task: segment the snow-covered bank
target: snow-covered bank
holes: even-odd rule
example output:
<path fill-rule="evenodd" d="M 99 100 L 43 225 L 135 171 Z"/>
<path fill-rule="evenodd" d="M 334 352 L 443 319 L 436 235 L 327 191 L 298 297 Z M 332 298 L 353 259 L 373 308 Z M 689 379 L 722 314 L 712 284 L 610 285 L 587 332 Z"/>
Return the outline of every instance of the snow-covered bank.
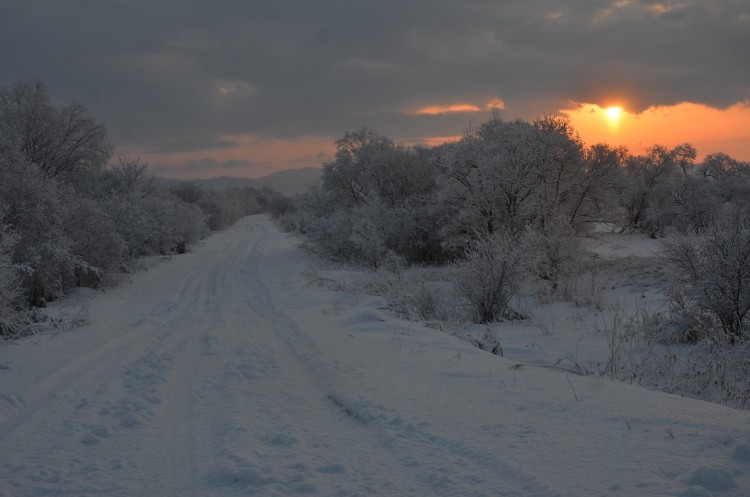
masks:
<path fill-rule="evenodd" d="M 581 377 L 484 352 L 452 336 L 389 316 L 380 298 L 339 293 L 309 285 L 303 274 L 320 263 L 297 248 L 295 239 L 278 232 L 266 217 L 256 215 L 209 239 L 192 253 L 177 257 L 133 277 L 132 283 L 90 299 L 90 325 L 53 336 L 44 334 L 0 346 L 0 495 L 44 495 L 185 496 L 222 495 L 381 495 L 664 496 L 749 495 L 750 487 L 750 413 L 591 377 Z"/>

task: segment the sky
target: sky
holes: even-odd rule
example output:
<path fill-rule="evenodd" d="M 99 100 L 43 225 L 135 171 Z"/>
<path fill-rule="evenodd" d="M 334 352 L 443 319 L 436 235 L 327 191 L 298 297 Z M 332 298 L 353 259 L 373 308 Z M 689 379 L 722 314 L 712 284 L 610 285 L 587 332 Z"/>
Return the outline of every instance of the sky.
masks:
<path fill-rule="evenodd" d="M 605 142 L 641 153 L 647 145 L 693 143 L 701 156 L 719 151 L 750 162 L 750 0 L 573 0 L 565 2 L 546 0 L 315 0 L 0 0 L 0 85 L 28 79 L 43 79 L 56 105 L 79 102 L 106 125 L 117 155 L 144 159 L 158 175 L 199 179 L 218 176 L 259 177 L 279 170 L 319 165 L 333 158 L 335 141 L 348 131 L 369 127 L 403 144 L 435 144 L 460 137 L 466 129 L 486 121 L 495 109 L 505 118 L 533 120 L 549 113 L 568 116 L 586 144 Z M 616 118 L 608 118 L 609 106 L 623 109 Z"/>

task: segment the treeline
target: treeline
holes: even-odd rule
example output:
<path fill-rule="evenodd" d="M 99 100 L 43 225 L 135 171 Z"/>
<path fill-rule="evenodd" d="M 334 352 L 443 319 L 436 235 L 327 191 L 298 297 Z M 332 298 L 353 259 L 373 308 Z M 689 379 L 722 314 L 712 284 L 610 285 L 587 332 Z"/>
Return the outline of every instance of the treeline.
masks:
<path fill-rule="evenodd" d="M 106 127 L 92 117 L 81 104 L 73 104 L 58 109 L 52 104 L 41 81 L 14 83 L 0 88 L 0 336 L 16 336 L 28 329 L 32 309 L 58 298 L 71 288 L 82 286 L 95 288 L 105 283 L 112 275 L 129 272 L 135 259 L 148 255 L 182 253 L 212 230 L 224 229 L 242 216 L 267 210 L 274 195 L 272 191 L 247 188 L 219 192 L 203 189 L 194 183 L 161 184 L 138 159 L 113 158 L 113 148 L 108 141 Z"/>
<path fill-rule="evenodd" d="M 404 147 L 368 128 L 346 134 L 336 142 L 336 159 L 324 165 L 322 180 L 305 194 L 280 206 L 273 212 L 291 228 L 303 233 L 320 253 L 333 259 L 366 264 L 375 268 L 388 264 L 449 264 L 453 270 L 452 280 L 461 300 L 456 306 L 471 310 L 470 320 L 487 322 L 514 315 L 508 304 L 520 281 L 534 274 L 554 293 L 561 278 L 575 270 L 581 254 L 580 237 L 601 223 L 621 232 L 642 232 L 671 240 L 663 261 L 671 276 L 672 291 L 667 293 L 675 313 L 682 315 L 682 329 L 718 330 L 732 341 L 749 336 L 746 316 L 750 308 L 750 229 L 747 214 L 750 203 L 750 165 L 717 152 L 696 163 L 697 150 L 687 143 L 671 148 L 655 145 L 641 155 L 604 144 L 585 146 L 567 119 L 550 116 L 532 122 L 504 120 L 496 113 L 488 121 L 467 131 L 462 139 L 433 147 Z"/>
<path fill-rule="evenodd" d="M 321 182 L 296 201 L 297 216 L 288 221 L 309 237 L 324 254 L 339 259 L 364 262 L 377 267 L 389 252 L 417 264 L 441 263 L 463 258 L 466 246 L 497 233 L 518 233 L 531 229 L 546 233 L 585 233 L 596 223 L 608 223 L 624 231 L 642 231 L 658 237 L 671 231 L 703 228 L 715 217 L 729 210 L 746 210 L 750 204 L 750 164 L 735 160 L 723 153 L 711 154 L 698 165 L 696 149 L 687 143 L 670 149 L 656 144 L 643 155 L 634 155 L 624 148 L 600 144 L 585 146 L 567 119 L 549 116 L 530 123 L 521 120 L 505 121 L 495 114 L 490 120 L 467 132 L 461 140 L 432 147 L 404 147 L 368 128 L 348 134 L 336 142 L 337 150 L 335 161 L 325 164 Z"/>

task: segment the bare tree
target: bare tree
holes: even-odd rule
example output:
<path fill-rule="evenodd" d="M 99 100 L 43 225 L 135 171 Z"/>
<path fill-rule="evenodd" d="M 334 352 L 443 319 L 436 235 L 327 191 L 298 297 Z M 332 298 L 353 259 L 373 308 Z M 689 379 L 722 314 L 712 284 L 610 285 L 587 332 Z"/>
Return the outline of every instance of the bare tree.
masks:
<path fill-rule="evenodd" d="M 148 172 L 148 164 L 144 163 L 138 158 L 132 159 L 130 158 L 118 157 L 115 163 L 105 170 L 103 172 L 101 180 L 106 195 L 117 195 L 134 196 L 143 198 L 153 193 L 156 181 L 156 177 Z"/>
<path fill-rule="evenodd" d="M 614 148 L 604 144 L 597 144 L 589 147 L 584 151 L 582 172 L 575 179 L 576 183 L 567 197 L 567 206 L 566 213 L 570 225 L 574 228 L 586 223 L 599 222 L 610 222 L 618 218 L 618 213 L 616 207 L 618 193 L 622 187 L 622 167 L 628 152 L 624 147 Z"/>
<path fill-rule="evenodd" d="M 19 148 L 29 163 L 34 164 L 48 177 L 74 179 L 76 173 L 100 170 L 110 158 L 112 149 L 107 140 L 106 128 L 91 116 L 82 104 L 74 103 L 58 110 L 51 104 L 42 81 L 17 82 L 5 87 L 0 87 L 0 120 L 5 131 L 16 135 Z"/>
<path fill-rule="evenodd" d="M 716 180 L 720 180 L 731 177 L 738 177 L 750 175 L 750 164 L 739 161 L 724 153 L 719 152 L 707 155 L 702 163 L 699 167 L 699 173 L 705 178 Z"/>

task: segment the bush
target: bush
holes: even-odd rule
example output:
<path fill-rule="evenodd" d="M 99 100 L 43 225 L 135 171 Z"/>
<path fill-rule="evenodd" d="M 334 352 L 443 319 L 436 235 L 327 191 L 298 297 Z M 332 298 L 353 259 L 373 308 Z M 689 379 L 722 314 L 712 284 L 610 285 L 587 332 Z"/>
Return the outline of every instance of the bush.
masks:
<path fill-rule="evenodd" d="M 126 245 L 118 232 L 116 227 L 106 214 L 101 205 L 93 200 L 85 198 L 73 198 L 64 220 L 64 230 L 66 238 L 70 240 L 70 249 L 82 262 L 76 270 L 76 286 L 83 286 L 95 288 L 99 285 L 104 274 L 117 270 L 122 266 Z"/>
<path fill-rule="evenodd" d="M 549 282 L 553 293 L 556 293 L 562 278 L 577 269 L 580 262 L 582 249 L 580 240 L 564 216 L 560 215 L 549 215 L 543 227 L 527 235 L 534 244 L 534 253 L 539 254 L 534 263 L 534 268 L 541 279 Z"/>
<path fill-rule="evenodd" d="M 517 292 L 517 287 L 522 276 L 528 269 L 533 256 L 531 236 L 527 233 L 520 236 L 505 234 L 497 234 L 492 237 L 478 240 L 467 253 L 464 260 L 453 265 L 453 276 L 458 293 L 467 301 L 472 313 L 472 321 L 480 323 L 493 322 L 504 316 L 510 315 L 509 302 Z"/>
<path fill-rule="evenodd" d="M 21 281 L 21 276 L 27 268 L 12 262 L 12 257 L 14 250 L 20 239 L 18 235 L 12 231 L 9 225 L 4 222 L 4 209 L 0 204 L 0 337 L 15 334 L 23 316 L 21 301 L 22 292 Z"/>
<path fill-rule="evenodd" d="M 293 199 L 282 195 L 276 195 L 270 199 L 269 206 L 272 217 L 279 218 L 296 213 L 297 209 Z"/>
<path fill-rule="evenodd" d="M 747 314 L 750 310 L 750 222 L 744 212 L 736 211 L 722 218 L 717 218 L 704 230 L 684 235 L 675 235 L 666 241 L 662 259 L 670 271 L 675 284 L 666 294 L 677 315 L 687 316 L 690 322 L 701 321 L 693 317 L 709 317 L 716 325 L 717 330 L 706 330 L 713 339 L 728 339 L 731 343 L 748 338 Z"/>

